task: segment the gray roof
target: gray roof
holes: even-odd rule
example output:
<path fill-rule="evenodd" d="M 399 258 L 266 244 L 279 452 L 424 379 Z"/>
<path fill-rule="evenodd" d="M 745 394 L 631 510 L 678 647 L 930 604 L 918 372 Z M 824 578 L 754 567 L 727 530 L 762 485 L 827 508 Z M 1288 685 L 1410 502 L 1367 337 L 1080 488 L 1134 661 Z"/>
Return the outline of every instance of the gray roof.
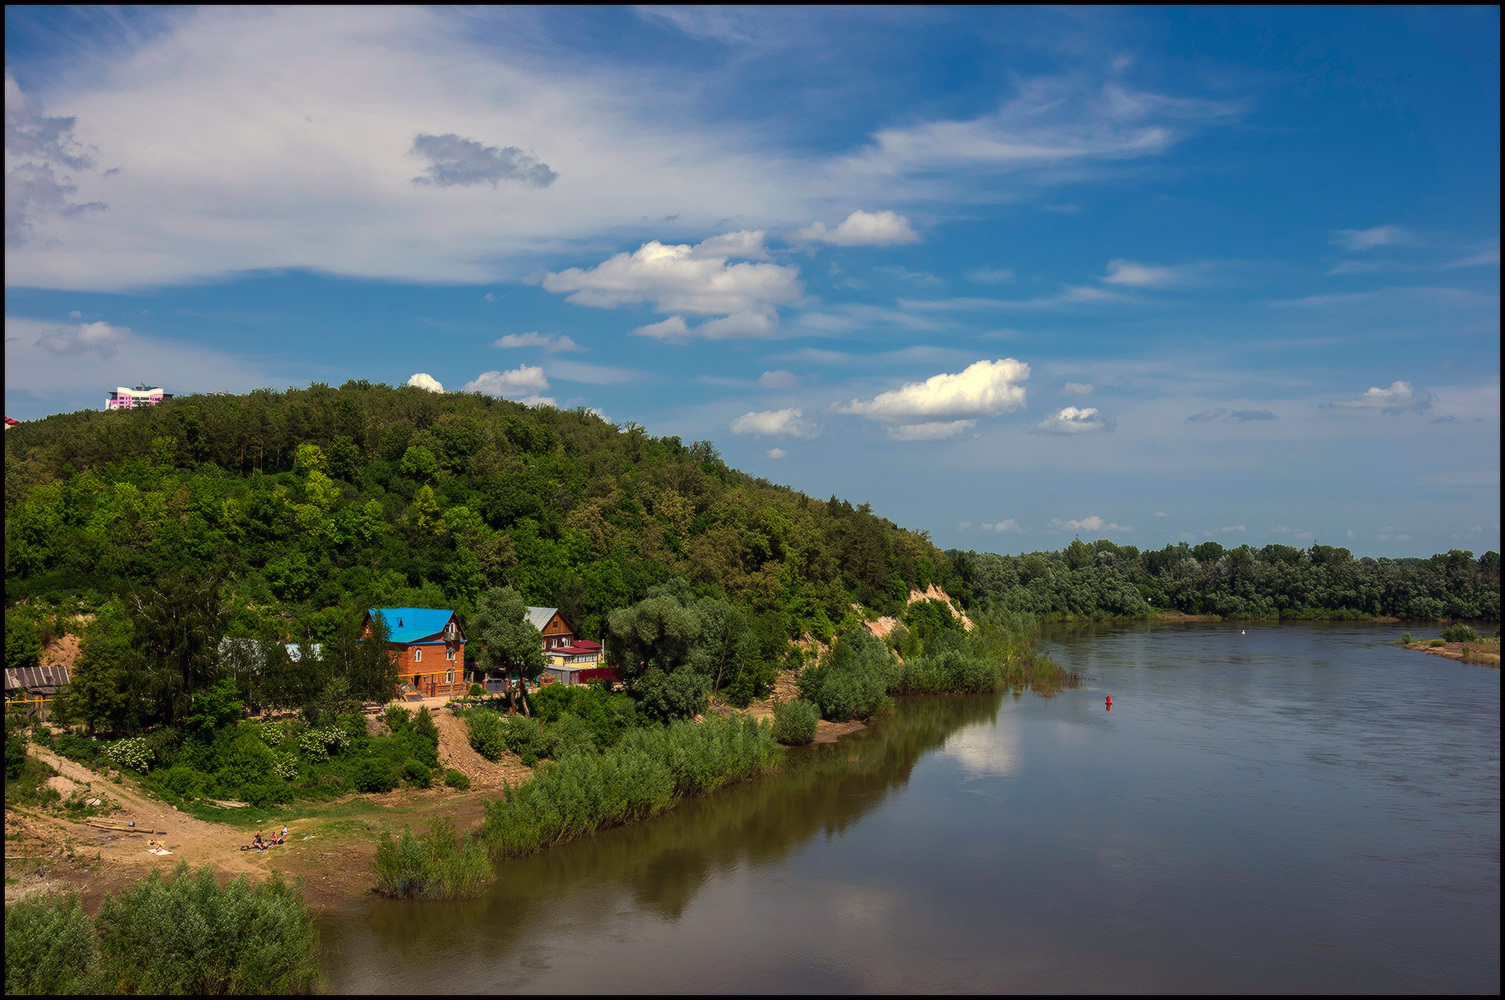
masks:
<path fill-rule="evenodd" d="M 69 683 L 69 675 L 66 667 L 58 665 L 12 668 L 5 668 L 5 691 L 9 693 L 23 688 L 29 693 L 51 694 L 60 687 Z"/>
<path fill-rule="evenodd" d="M 245 653 L 261 654 L 263 645 L 261 640 L 224 636 L 217 647 L 217 651 L 223 656 L 228 654 L 233 650 Z M 283 645 L 291 662 L 300 662 L 303 654 L 303 647 L 297 643 L 284 643 Z M 319 659 L 322 655 L 321 643 L 312 643 L 307 647 L 312 658 Z"/>
<path fill-rule="evenodd" d="M 550 608 L 528 607 L 526 616 L 529 622 L 541 632 L 551 619 L 558 611 L 557 607 Z"/>

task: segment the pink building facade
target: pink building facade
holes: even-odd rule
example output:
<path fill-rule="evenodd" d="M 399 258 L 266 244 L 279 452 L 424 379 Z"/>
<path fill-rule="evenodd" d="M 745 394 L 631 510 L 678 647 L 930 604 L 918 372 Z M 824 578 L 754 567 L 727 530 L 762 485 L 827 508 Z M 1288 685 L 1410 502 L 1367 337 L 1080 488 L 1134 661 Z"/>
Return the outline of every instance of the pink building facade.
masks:
<path fill-rule="evenodd" d="M 161 387 L 151 387 L 143 385 L 138 385 L 133 388 L 121 386 L 108 394 L 105 409 L 128 409 L 141 406 L 155 405 L 161 402 L 172 398 L 172 394 L 165 393 Z"/>

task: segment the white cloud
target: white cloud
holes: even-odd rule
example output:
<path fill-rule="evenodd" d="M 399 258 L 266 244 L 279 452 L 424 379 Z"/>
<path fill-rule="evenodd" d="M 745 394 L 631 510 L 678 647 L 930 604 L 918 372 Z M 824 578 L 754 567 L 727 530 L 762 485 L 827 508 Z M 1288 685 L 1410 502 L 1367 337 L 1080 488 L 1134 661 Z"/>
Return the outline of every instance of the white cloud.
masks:
<path fill-rule="evenodd" d="M 555 273 L 545 273 L 540 282 L 547 291 L 566 295 L 571 303 L 602 308 L 650 301 L 661 311 L 706 314 L 755 313 L 796 300 L 803 292 L 796 267 L 765 263 L 731 262 L 733 258 L 746 258 L 761 250 L 762 232 L 725 234 L 695 245 L 648 242 L 632 253 L 620 253 L 592 268 L 571 268 Z"/>
<path fill-rule="evenodd" d="M 1068 406 L 1037 424 L 1038 429 L 1049 433 L 1072 434 L 1108 430 L 1113 426 L 1113 421 L 1100 415 L 1096 408 L 1078 408 L 1074 406 Z"/>
<path fill-rule="evenodd" d="M 58 66 L 47 78 L 48 105 L 68 116 L 70 142 L 97 166 L 67 167 L 55 157 L 20 160 L 51 168 L 52 176 L 29 177 L 52 193 L 51 210 L 7 215 L 7 222 L 34 226 L 29 252 L 10 255 L 5 280 L 13 285 L 100 290 L 171 284 L 262 268 L 299 267 L 368 278 L 477 283 L 513 278 L 526 258 L 675 212 L 685 230 L 710 228 L 733 205 L 750 218 L 807 219 L 824 194 L 793 182 L 811 165 L 740 129 L 697 118 L 687 94 L 666 93 L 662 78 L 602 60 L 584 66 L 517 25 L 514 14 L 433 8 L 309 9 L 185 8 L 101 55 Z M 25 97 L 8 85 L 7 108 Z M 267 86 L 268 65 L 277 65 L 276 86 Z"/>
<path fill-rule="evenodd" d="M 1025 405 L 1026 391 L 1021 383 L 1029 377 L 1029 366 L 1012 358 L 991 361 L 978 361 L 959 373 L 935 375 L 922 382 L 909 383 L 897 389 L 882 393 L 867 401 L 856 400 L 834 407 L 835 412 L 865 416 L 878 420 L 906 422 L 925 417 L 973 418 L 998 415 L 1014 411 Z"/>
<path fill-rule="evenodd" d="M 1023 530 L 1019 524 L 1013 519 L 1005 519 L 992 523 L 983 522 L 979 526 L 981 530 L 993 532 L 1017 532 Z"/>
<path fill-rule="evenodd" d="M 406 385 L 418 387 L 436 393 L 441 393 L 445 391 L 441 383 L 428 373 L 415 373 L 408 378 Z"/>
<path fill-rule="evenodd" d="M 1050 523 L 1050 531 L 1117 531 L 1124 532 L 1134 530 L 1133 527 L 1105 521 L 1102 517 L 1094 515 L 1080 519 L 1068 520 L 1052 519 Z"/>
<path fill-rule="evenodd" d="M 1184 280 L 1187 269 L 1174 267 L 1142 264 L 1122 259 L 1115 259 L 1108 262 L 1107 273 L 1101 280 L 1109 284 L 1137 287 L 1156 287 L 1174 284 Z"/>
<path fill-rule="evenodd" d="M 682 316 L 676 315 L 655 323 L 644 325 L 632 330 L 630 334 L 666 340 L 685 340 L 691 336 L 691 332 Z"/>
<path fill-rule="evenodd" d="M 1154 513 L 1154 517 L 1161 518 L 1168 518 L 1170 515 L 1166 512 L 1158 511 Z"/>
<path fill-rule="evenodd" d="M 1246 525 L 1240 524 L 1219 529 L 1220 533 L 1237 533 L 1241 534 L 1246 533 L 1247 530 Z"/>
<path fill-rule="evenodd" d="M 483 300 L 487 302 L 495 301 L 495 294 L 488 292 L 483 296 Z"/>
<path fill-rule="evenodd" d="M 768 389 L 780 389 L 792 387 L 799 383 L 799 378 L 789 371 L 780 369 L 765 371 L 758 379 L 759 386 Z"/>
<path fill-rule="evenodd" d="M 1054 165 L 1141 157 L 1162 152 L 1183 134 L 1171 121 L 1213 120 L 1237 113 L 1239 107 L 1229 103 L 1173 98 L 1145 92 L 1130 92 L 1113 84 L 1097 89 L 1082 86 L 1079 78 L 1023 81 L 1016 96 L 996 112 L 961 121 L 936 121 L 879 130 L 866 148 L 836 164 L 836 176 L 849 186 L 879 178 L 935 176 L 939 173 L 986 175 L 1025 170 L 1040 172 Z"/>
<path fill-rule="evenodd" d="M 987 284 L 1012 284 L 1017 278 L 1012 268 L 980 268 L 965 272 L 965 276 L 970 280 L 976 283 Z"/>
<path fill-rule="evenodd" d="M 1406 411 L 1422 411 L 1432 407 L 1433 395 L 1425 390 L 1416 391 L 1410 382 L 1397 380 L 1388 388 L 1371 387 L 1358 398 L 1346 400 L 1333 400 L 1331 406 L 1352 409 L 1380 409 L 1383 414 L 1394 415 Z"/>
<path fill-rule="evenodd" d="M 766 454 L 768 458 L 776 460 L 787 457 L 787 453 L 784 449 L 776 447 L 768 450 Z"/>
<path fill-rule="evenodd" d="M 1391 225 L 1384 225 L 1362 230 L 1337 230 L 1332 233 L 1331 242 L 1342 249 L 1350 251 L 1364 251 L 1383 246 L 1406 245 L 1413 242 L 1413 237 L 1402 227 Z"/>
<path fill-rule="evenodd" d="M 871 213 L 859 209 L 853 212 L 832 230 L 819 220 L 791 234 L 793 240 L 805 242 L 821 242 L 842 246 L 885 246 L 918 242 L 920 238 L 906 217 L 888 210 Z"/>
<path fill-rule="evenodd" d="M 542 405 L 556 406 L 554 399 L 538 395 L 550 388 L 542 367 L 522 365 L 516 369 L 505 371 L 492 370 L 482 373 L 461 388 L 466 392 L 477 392 L 514 399 L 531 406 Z"/>
<path fill-rule="evenodd" d="M 129 329 L 98 321 L 57 327 L 44 331 L 34 343 L 55 354 L 76 355 L 86 353 L 93 353 L 101 357 L 113 357 L 131 334 Z"/>
<path fill-rule="evenodd" d="M 1094 384 L 1087 383 L 1067 382 L 1063 387 L 1063 392 L 1067 394 L 1078 395 L 1087 395 L 1092 393 L 1096 388 Z"/>
<path fill-rule="evenodd" d="M 964 420 L 929 422 L 891 426 L 886 429 L 886 434 L 890 439 L 898 441 L 921 441 L 940 440 L 956 436 L 976 426 L 976 419 L 962 419 Z"/>
<path fill-rule="evenodd" d="M 567 336 L 544 335 L 534 330 L 526 333 L 505 335 L 492 343 L 494 347 L 506 349 L 536 347 L 551 353 L 583 351 L 583 348 Z"/>
<path fill-rule="evenodd" d="M 750 434 L 762 436 L 783 436 L 807 439 L 818 437 L 822 429 L 818 424 L 803 417 L 803 410 L 795 407 L 777 410 L 745 413 L 731 422 L 730 428 L 733 434 Z"/>

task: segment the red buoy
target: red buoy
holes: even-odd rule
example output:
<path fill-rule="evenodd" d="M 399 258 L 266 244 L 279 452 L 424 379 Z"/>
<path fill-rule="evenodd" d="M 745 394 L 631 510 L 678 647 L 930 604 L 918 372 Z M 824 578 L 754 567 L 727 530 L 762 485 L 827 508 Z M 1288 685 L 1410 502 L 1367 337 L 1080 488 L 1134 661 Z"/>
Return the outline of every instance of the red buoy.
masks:
<path fill-rule="evenodd" d="M 1112 704 L 1112 699 L 1110 694 L 1106 699 L 1106 710 L 1111 712 Z"/>

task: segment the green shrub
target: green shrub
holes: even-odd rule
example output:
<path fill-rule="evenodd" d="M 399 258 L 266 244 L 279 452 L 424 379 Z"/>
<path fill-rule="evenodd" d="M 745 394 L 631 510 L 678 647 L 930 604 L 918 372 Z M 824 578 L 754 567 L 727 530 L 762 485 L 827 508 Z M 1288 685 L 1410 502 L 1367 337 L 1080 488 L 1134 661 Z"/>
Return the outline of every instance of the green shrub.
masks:
<path fill-rule="evenodd" d="M 384 709 L 382 717 L 390 733 L 395 734 L 406 732 L 412 725 L 412 715 L 400 705 L 390 704 Z"/>
<path fill-rule="evenodd" d="M 458 770 L 452 769 L 446 769 L 444 779 L 447 786 L 460 791 L 468 790 L 471 784 L 470 778 Z"/>
<path fill-rule="evenodd" d="M 373 870 L 377 891 L 387 895 L 402 898 L 456 899 L 478 896 L 495 875 L 482 842 L 466 836 L 457 839 L 452 821 L 436 819 L 431 822 L 429 833 L 415 837 L 409 827 L 396 839 L 387 833 L 378 845 Z"/>
<path fill-rule="evenodd" d="M 786 745 L 805 745 L 813 742 L 820 714 L 818 707 L 810 702 L 798 699 L 787 702 L 777 703 L 774 708 L 773 737 L 778 743 Z"/>
<path fill-rule="evenodd" d="M 297 889 L 288 886 L 277 872 L 254 887 L 242 876 L 221 889 L 208 865 L 192 875 L 183 861 L 169 880 L 154 870 L 144 882 L 102 901 L 97 921 L 104 992 L 175 994 L 293 993 L 310 991 L 318 981 L 317 942 L 312 916 Z"/>
<path fill-rule="evenodd" d="M 93 737 L 79 735 L 70 731 L 65 731 L 54 738 L 54 750 L 58 755 L 86 765 L 96 763 L 101 753 L 102 743 Z"/>
<path fill-rule="evenodd" d="M 1401 639 L 1402 644 L 1409 644 L 1413 641 L 1411 633 L 1409 631 L 1405 631 Z"/>
<path fill-rule="evenodd" d="M 364 793 L 383 793 L 392 791 L 397 786 L 399 779 L 395 768 L 387 761 L 377 758 L 364 758 L 356 763 L 351 776 L 352 783 L 357 790 Z"/>
<path fill-rule="evenodd" d="M 468 695 L 471 697 L 482 697 L 486 694 L 484 687 L 478 683 L 472 683 L 469 690 Z"/>
<path fill-rule="evenodd" d="M 7 781 L 14 781 L 20 777 L 26 762 L 26 744 L 25 729 L 18 725 L 7 724 L 5 731 L 5 777 Z"/>
<path fill-rule="evenodd" d="M 1429 641 L 1428 645 L 1432 647 L 1442 647 L 1447 645 L 1446 639 L 1435 639 Z"/>
<path fill-rule="evenodd" d="M 829 652 L 815 666 L 802 669 L 798 681 L 801 697 L 818 706 L 822 717 L 834 721 L 869 718 L 885 705 L 889 690 L 897 678 L 900 666 L 884 643 L 874 637 L 865 628 L 854 630 L 837 638 Z"/>
<path fill-rule="evenodd" d="M 523 766 L 531 768 L 536 766 L 539 760 L 538 756 L 531 750 L 526 750 L 521 756 L 521 762 Z"/>
<path fill-rule="evenodd" d="M 494 761 L 500 760 L 507 747 L 504 735 L 502 717 L 490 708 L 474 707 L 461 712 L 461 716 L 466 724 L 471 747 L 484 758 Z"/>
<path fill-rule="evenodd" d="M 83 912 L 78 897 L 34 893 L 5 907 L 5 991 L 6 995 L 29 994 L 91 994 L 99 992 L 98 955 L 93 923 Z"/>
<path fill-rule="evenodd" d="M 341 754 L 347 750 L 351 741 L 345 730 L 338 725 L 329 725 L 321 728 L 311 728 L 303 732 L 298 738 L 299 749 L 304 758 L 313 762 L 320 762 Z"/>
<path fill-rule="evenodd" d="M 157 784 L 179 797 L 189 799 L 198 797 L 201 793 L 207 776 L 191 767 L 177 765 L 160 772 L 156 777 Z"/>
<path fill-rule="evenodd" d="M 1475 629 L 1466 624 L 1456 624 L 1443 629 L 1441 633 L 1442 638 L 1446 643 L 1459 642 L 1470 642 L 1477 641 L 1479 637 Z"/>
<path fill-rule="evenodd" d="M 423 788 L 429 788 L 432 782 L 432 773 L 430 767 L 414 759 L 408 759 L 403 766 L 403 780 L 416 787 Z"/>

